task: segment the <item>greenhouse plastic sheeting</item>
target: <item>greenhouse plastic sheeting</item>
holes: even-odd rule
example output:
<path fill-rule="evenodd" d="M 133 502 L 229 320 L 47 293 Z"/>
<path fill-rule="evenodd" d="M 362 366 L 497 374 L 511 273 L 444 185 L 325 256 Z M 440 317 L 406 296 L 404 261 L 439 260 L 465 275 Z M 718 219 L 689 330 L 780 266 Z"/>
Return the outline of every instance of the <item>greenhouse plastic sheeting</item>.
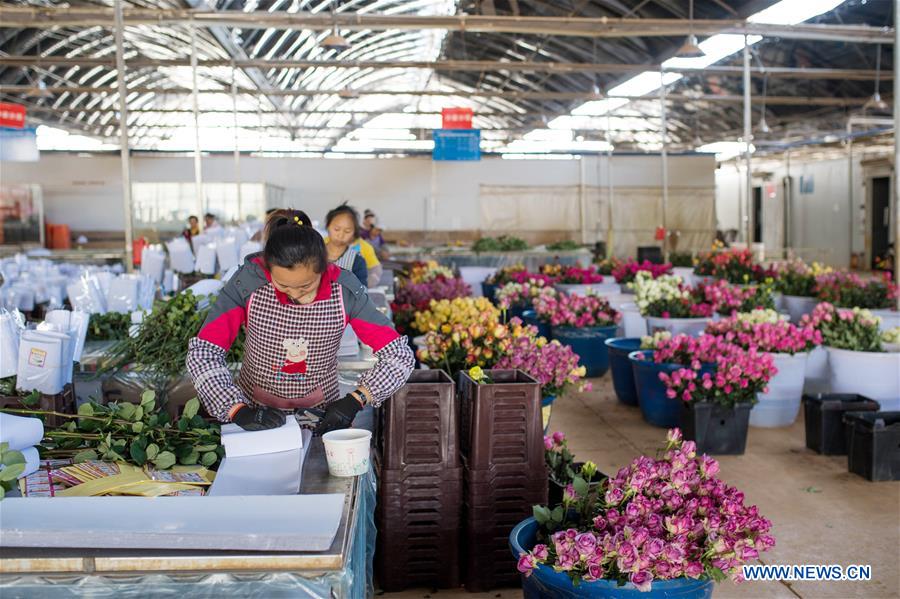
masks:
<path fill-rule="evenodd" d="M 146 597 L 183 597 L 217 599 L 224 597 L 234 597 L 268 599 L 280 598 L 343 599 L 363 599 L 374 595 L 372 564 L 375 547 L 374 511 L 376 496 L 376 482 L 374 473 L 371 469 L 360 482 L 359 503 L 347 560 L 344 569 L 308 577 L 295 573 L 176 574 L 93 576 L 66 575 L 52 576 L 26 576 L 6 575 L 0 576 L 0 595 L 5 599 L 50 599 L 75 597 L 142 599 Z"/>

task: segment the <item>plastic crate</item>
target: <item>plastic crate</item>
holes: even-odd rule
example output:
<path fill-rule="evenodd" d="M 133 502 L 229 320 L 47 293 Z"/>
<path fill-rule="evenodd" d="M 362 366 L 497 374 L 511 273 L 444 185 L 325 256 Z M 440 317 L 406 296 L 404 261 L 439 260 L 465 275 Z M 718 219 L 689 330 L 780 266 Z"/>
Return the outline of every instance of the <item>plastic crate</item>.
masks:
<path fill-rule="evenodd" d="M 378 534 L 375 561 L 378 581 L 383 590 L 393 592 L 416 586 L 454 588 L 459 586 L 459 545 L 461 540 L 463 475 L 463 468 L 443 469 L 430 464 L 418 464 L 395 469 L 382 468 L 379 484 L 376 517 Z"/>
<path fill-rule="evenodd" d="M 543 468 L 544 460 L 543 431 L 540 384 L 533 378 L 520 370 L 488 370 L 485 374 L 493 382 L 489 384 L 478 384 L 462 371 L 459 376 L 459 388 L 461 423 L 460 442 L 463 456 L 468 460 L 468 467 L 478 470 L 486 469 L 499 464 L 518 465 L 526 469 Z"/>
<path fill-rule="evenodd" d="M 407 382 L 385 405 L 383 410 L 382 467 L 389 470 L 424 464 L 431 469 L 452 469 L 460 466 L 459 455 L 458 406 L 454 383 L 445 372 L 438 370 L 415 370 Z"/>
<path fill-rule="evenodd" d="M 806 441 L 807 448 L 825 455 L 847 455 L 847 448 L 843 417 L 844 413 L 852 411 L 877 411 L 880 407 L 878 402 L 862 396 L 853 394 L 819 394 L 814 396 L 806 394 L 803 398 L 804 406 Z"/>
<path fill-rule="evenodd" d="M 870 412 L 848 412 L 844 414 L 844 422 L 846 426 L 849 471 L 864 477 L 871 481 L 893 481 L 900 480 L 900 411 L 884 412 Z"/>
<path fill-rule="evenodd" d="M 493 528 L 485 527 L 483 523 L 468 518 L 467 522 L 466 547 L 464 558 L 465 573 L 463 578 L 466 590 L 470 592 L 486 592 L 499 588 L 517 587 L 521 585 L 519 574 L 516 568 L 517 558 L 513 557 L 509 549 L 508 538 L 516 523 L 507 527 Z"/>

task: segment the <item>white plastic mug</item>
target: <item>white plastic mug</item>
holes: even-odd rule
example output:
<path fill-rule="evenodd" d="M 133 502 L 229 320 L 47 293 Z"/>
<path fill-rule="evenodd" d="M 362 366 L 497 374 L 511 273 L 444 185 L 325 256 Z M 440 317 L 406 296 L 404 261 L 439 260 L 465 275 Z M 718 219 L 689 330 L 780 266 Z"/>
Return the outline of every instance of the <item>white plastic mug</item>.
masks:
<path fill-rule="evenodd" d="M 364 474 L 369 470 L 370 448 L 372 434 L 370 430 L 349 428 L 326 433 L 322 436 L 325 452 L 330 474 L 336 477 L 350 477 Z"/>

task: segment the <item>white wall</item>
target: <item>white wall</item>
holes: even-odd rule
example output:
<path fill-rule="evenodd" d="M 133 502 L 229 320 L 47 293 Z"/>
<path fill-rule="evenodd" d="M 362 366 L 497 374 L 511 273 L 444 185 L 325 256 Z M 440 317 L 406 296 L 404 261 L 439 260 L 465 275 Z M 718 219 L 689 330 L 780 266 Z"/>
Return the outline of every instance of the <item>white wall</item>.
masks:
<path fill-rule="evenodd" d="M 790 247 L 799 249 L 798 253 L 808 259 L 823 260 L 837 266 L 848 266 L 851 252 L 855 253 L 864 251 L 865 238 L 861 229 L 863 217 L 859 208 L 864 202 L 863 171 L 858 158 L 853 163 L 853 210 L 850 205 L 849 174 L 848 162 L 845 158 L 832 160 L 804 161 L 791 160 L 790 170 L 785 162 L 773 167 L 752 167 L 754 174 L 753 186 L 763 186 L 761 169 L 767 174 L 766 181 L 775 185 L 775 198 L 763 198 L 764 223 L 763 239 L 768 251 L 780 249 L 784 240 L 782 231 L 784 191 L 783 181 L 788 174 L 792 179 L 791 223 L 788 240 Z M 746 172 L 742 164 L 738 170 L 731 164 L 721 166 L 716 172 L 716 210 L 720 229 L 738 228 L 738 196 L 743 192 Z M 800 177 L 812 177 L 814 185 L 813 193 L 800 194 Z M 850 224 L 853 219 L 852 250 Z"/>
<path fill-rule="evenodd" d="M 284 204 L 305 209 L 312 218 L 322 219 L 327 210 L 345 200 L 361 209 L 372 208 L 386 227 L 395 230 L 468 230 L 480 227 L 479 185 L 560 186 L 581 184 L 581 160 L 505 160 L 490 157 L 478 162 L 432 162 L 428 157 L 369 160 L 335 160 L 331 159 L 242 157 L 240 164 L 242 182 L 265 182 L 285 188 Z M 0 183 L 34 183 L 42 185 L 47 221 L 68 224 L 74 230 L 122 230 L 123 214 L 121 202 L 121 166 L 119 157 L 58 154 L 44 154 L 38 163 L 3 163 L 0 167 Z M 193 182 L 193 157 L 138 155 L 132 158 L 132 180 L 136 182 Z M 615 187 L 661 186 L 661 163 L 658 155 L 614 156 L 611 173 Z M 669 184 L 673 186 L 713 187 L 715 162 L 710 154 L 669 157 Z M 232 156 L 204 156 L 203 179 L 210 182 L 236 181 Z M 607 186 L 605 157 L 584 158 L 584 185 Z M 434 192 L 437 214 L 428 224 L 428 202 Z M 552 210 L 552 198 L 548 198 L 547 210 Z"/>

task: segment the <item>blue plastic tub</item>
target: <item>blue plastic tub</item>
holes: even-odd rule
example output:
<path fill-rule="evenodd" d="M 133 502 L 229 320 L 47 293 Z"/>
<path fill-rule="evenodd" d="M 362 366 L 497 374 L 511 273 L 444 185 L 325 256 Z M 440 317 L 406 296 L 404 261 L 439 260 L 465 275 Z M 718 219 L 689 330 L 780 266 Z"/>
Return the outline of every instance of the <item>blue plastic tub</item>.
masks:
<path fill-rule="evenodd" d="M 684 578 L 669 580 L 653 581 L 649 592 L 642 592 L 629 583 L 619 588 L 616 581 L 603 580 L 591 582 L 583 582 L 575 587 L 567 574 L 555 572 L 551 567 L 540 565 L 528 577 L 522 576 L 523 599 L 564 599 L 587 598 L 632 599 L 711 599 L 714 583 L 710 580 L 699 580 Z M 514 557 L 518 560 L 520 555 L 533 547 L 536 543 L 538 527 L 537 521 L 533 517 L 525 520 L 517 525 L 510 534 L 509 544 Z"/>
<path fill-rule="evenodd" d="M 551 337 L 551 326 L 537 317 L 536 311 L 532 310 L 525 310 L 523 313 L 523 320 L 526 324 L 534 326 L 538 329 L 538 335 L 550 339 Z"/>
<path fill-rule="evenodd" d="M 660 427 L 670 428 L 680 426 L 680 420 L 682 399 L 677 398 L 667 398 L 666 393 L 666 387 L 659 378 L 660 372 L 670 374 L 686 366 L 669 362 L 659 364 L 652 362 L 653 350 L 638 350 L 628 355 L 632 365 L 638 400 L 644 418 L 647 422 Z M 711 371 L 715 370 L 715 365 L 709 364 L 702 367 L 701 372 Z M 638 359 L 641 355 L 645 359 Z"/>
<path fill-rule="evenodd" d="M 498 285 L 490 284 L 483 282 L 481 283 L 482 289 L 482 295 L 490 300 L 491 302 L 496 304 L 496 292 L 498 288 Z"/>
<path fill-rule="evenodd" d="M 586 368 L 586 377 L 593 378 L 603 376 L 609 368 L 609 357 L 605 341 L 616 336 L 617 326 L 609 326 L 607 327 L 585 327 L 581 328 L 569 327 L 552 327 L 553 338 L 562 344 L 569 345 L 579 357 L 579 364 Z"/>
<path fill-rule="evenodd" d="M 524 321 L 524 313 L 530 308 L 523 306 L 512 306 L 505 311 L 505 322 L 509 322 L 514 318 L 518 318 Z"/>
<path fill-rule="evenodd" d="M 635 384 L 633 368 L 628 356 L 632 352 L 640 349 L 641 339 L 636 337 L 628 338 L 621 338 L 607 339 L 605 343 L 608 349 L 610 369 L 613 381 L 614 390 L 619 400 L 626 405 L 637 406 L 639 402 Z"/>

